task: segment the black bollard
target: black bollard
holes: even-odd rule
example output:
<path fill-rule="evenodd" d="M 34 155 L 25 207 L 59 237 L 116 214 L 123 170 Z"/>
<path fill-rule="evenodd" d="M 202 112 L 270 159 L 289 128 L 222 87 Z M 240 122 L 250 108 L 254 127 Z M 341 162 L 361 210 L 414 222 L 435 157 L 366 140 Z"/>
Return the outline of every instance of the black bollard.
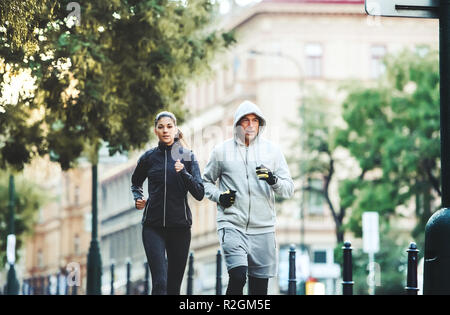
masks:
<path fill-rule="evenodd" d="M 28 280 L 27 278 L 26 284 L 27 284 L 25 293 L 23 294 L 27 295 L 31 295 L 32 292 L 31 287 L 31 278 L 29 278 Z"/>
<path fill-rule="evenodd" d="M 68 278 L 67 274 L 64 274 L 64 295 L 69 295 L 69 287 Z"/>
<path fill-rule="evenodd" d="M 351 243 L 349 242 L 345 242 L 343 248 L 342 246 L 343 252 L 343 282 L 342 280 L 343 295 L 353 295 L 353 286 L 354 282 L 352 280 L 352 252 Z"/>
<path fill-rule="evenodd" d="M 76 283 L 72 286 L 72 295 L 78 295 L 78 287 Z"/>
<path fill-rule="evenodd" d="M 49 274 L 47 277 L 47 282 L 46 293 L 47 295 L 51 295 L 51 285 L 52 287 L 51 277 Z"/>
<path fill-rule="evenodd" d="M 130 295 L 131 293 L 131 279 L 130 281 L 131 275 L 131 263 L 129 260 L 127 263 L 127 267 L 126 284 L 126 295 Z"/>
<path fill-rule="evenodd" d="M 216 256 L 216 295 L 222 295 L 222 257 L 220 249 L 219 249 Z"/>
<path fill-rule="evenodd" d="M 450 204 L 449 206 L 434 213 L 430 218 L 425 229 L 424 264 L 423 287 L 423 295 L 450 295 L 450 242 L 448 241 L 450 238 Z"/>
<path fill-rule="evenodd" d="M 419 290 L 418 287 L 417 274 L 418 254 L 419 250 L 417 249 L 417 245 L 413 242 L 411 242 L 408 251 L 407 249 L 408 255 L 407 277 L 407 281 L 406 290 L 407 295 L 417 295 Z"/>
<path fill-rule="evenodd" d="M 290 247 L 289 256 L 289 269 L 288 290 L 288 295 L 296 295 L 297 284 L 296 281 L 296 256 L 295 245 L 292 244 Z"/>
<path fill-rule="evenodd" d="M 40 295 L 45 295 L 45 278 L 44 276 L 40 276 Z"/>
<path fill-rule="evenodd" d="M 115 278 L 114 271 L 115 266 L 114 261 L 112 264 L 111 262 L 110 271 L 111 278 L 110 287 L 110 295 L 114 295 L 115 294 L 114 291 L 114 282 Z"/>
<path fill-rule="evenodd" d="M 39 275 L 36 279 L 36 295 L 42 295 L 42 277 L 40 276 Z"/>
<path fill-rule="evenodd" d="M 40 280 L 39 276 L 35 276 L 33 289 L 34 293 L 34 295 L 39 295 L 40 293 Z"/>
<path fill-rule="evenodd" d="M 69 288 L 68 277 L 65 273 L 64 278 L 64 295 L 69 295 Z"/>
<path fill-rule="evenodd" d="M 191 252 L 189 258 L 188 274 L 187 285 L 187 295 L 192 295 L 193 293 L 193 284 L 194 268 L 193 263 L 194 265 L 194 259 L 193 252 Z"/>
<path fill-rule="evenodd" d="M 36 295 L 37 293 L 37 279 L 35 276 L 31 278 L 31 279 L 32 295 Z"/>
<path fill-rule="evenodd" d="M 144 264 L 145 272 L 144 289 L 144 295 L 149 295 L 149 271 L 148 262 L 145 262 Z"/>
<path fill-rule="evenodd" d="M 60 295 L 60 276 L 61 276 L 59 272 L 56 276 L 56 293 L 54 294 L 59 295 Z"/>
<path fill-rule="evenodd" d="M 27 280 L 27 289 L 25 294 L 27 295 L 31 295 L 31 278 L 30 278 L 28 279 Z"/>
<path fill-rule="evenodd" d="M 34 279 L 33 277 L 29 279 L 28 282 L 28 295 L 34 295 Z"/>
<path fill-rule="evenodd" d="M 26 295 L 27 287 L 27 281 L 28 280 L 24 279 L 22 281 L 22 295 Z"/>

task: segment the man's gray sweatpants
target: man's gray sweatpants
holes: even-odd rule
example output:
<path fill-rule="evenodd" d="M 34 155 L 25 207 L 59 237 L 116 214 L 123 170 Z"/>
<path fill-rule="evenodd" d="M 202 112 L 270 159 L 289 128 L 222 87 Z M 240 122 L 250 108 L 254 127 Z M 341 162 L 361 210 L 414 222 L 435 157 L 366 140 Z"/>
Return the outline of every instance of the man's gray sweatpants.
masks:
<path fill-rule="evenodd" d="M 248 275 L 257 278 L 268 278 L 275 277 L 277 272 L 277 258 L 275 232 L 259 234 L 247 234 L 237 229 L 226 227 L 218 230 L 219 238 L 227 268 L 227 270 L 240 266 L 248 266 Z"/>

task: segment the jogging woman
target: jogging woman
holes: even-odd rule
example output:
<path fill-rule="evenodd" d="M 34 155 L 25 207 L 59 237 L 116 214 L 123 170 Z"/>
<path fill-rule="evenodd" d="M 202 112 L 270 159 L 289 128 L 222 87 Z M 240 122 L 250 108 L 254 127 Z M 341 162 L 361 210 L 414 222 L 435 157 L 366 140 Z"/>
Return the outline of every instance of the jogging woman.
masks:
<path fill-rule="evenodd" d="M 136 209 L 143 210 L 142 226 L 143 243 L 152 277 L 152 295 L 168 295 L 180 295 L 180 288 L 186 265 L 191 238 L 192 215 L 187 200 L 187 192 L 200 201 L 204 196 L 204 189 L 198 163 L 193 153 L 181 144 L 182 135 L 176 124 L 176 117 L 172 113 L 164 111 L 156 115 L 154 131 L 159 140 L 158 145 L 144 153 L 139 159 L 131 179 L 132 183 L 131 190 L 134 196 Z M 145 199 L 143 192 L 143 182 L 148 178 L 148 199 Z"/>

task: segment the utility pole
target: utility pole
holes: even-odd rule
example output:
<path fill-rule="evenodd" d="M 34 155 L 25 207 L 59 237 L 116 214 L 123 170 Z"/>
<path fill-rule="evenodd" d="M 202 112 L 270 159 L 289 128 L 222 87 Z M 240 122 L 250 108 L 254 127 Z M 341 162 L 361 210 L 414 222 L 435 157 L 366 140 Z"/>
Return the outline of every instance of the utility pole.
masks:
<path fill-rule="evenodd" d="M 88 254 L 87 265 L 87 286 L 86 293 L 89 295 L 101 295 L 101 288 L 102 266 L 98 237 L 98 212 L 97 189 L 98 182 L 97 177 L 97 163 L 92 165 L 92 230 L 92 234 L 90 246 Z"/>
<path fill-rule="evenodd" d="M 9 265 L 9 270 L 7 276 L 6 294 L 11 295 L 19 295 L 19 283 L 17 279 L 14 265 L 15 263 L 15 245 L 16 241 L 14 224 L 15 226 L 15 197 L 14 176 L 10 174 L 9 181 L 9 234 L 7 240 L 7 258 Z"/>

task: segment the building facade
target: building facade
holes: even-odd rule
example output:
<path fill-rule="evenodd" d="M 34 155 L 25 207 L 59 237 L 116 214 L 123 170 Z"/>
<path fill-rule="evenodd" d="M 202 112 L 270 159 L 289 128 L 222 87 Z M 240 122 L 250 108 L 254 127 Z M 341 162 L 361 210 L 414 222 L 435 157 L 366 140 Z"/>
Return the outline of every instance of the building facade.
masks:
<path fill-rule="evenodd" d="M 81 158 L 76 168 L 63 172 L 58 165 L 45 159 L 38 159 L 25 169 L 26 177 L 40 184 L 49 193 L 50 201 L 39 210 L 37 222 L 34 228 L 34 232 L 25 242 L 24 252 L 23 271 L 21 276 L 22 294 L 86 294 L 87 259 L 92 235 L 92 168 L 90 163 Z M 101 158 L 102 163 L 98 166 L 99 174 L 106 174 L 109 169 L 124 164 L 126 158 L 122 156 L 110 158 Z M 98 204 L 100 214 L 101 212 L 102 201 L 100 197 Z M 99 187 L 97 192 L 101 197 L 101 191 Z M 101 249 L 101 238 L 99 237 Z M 101 231 L 101 224 L 98 229 Z"/>
<path fill-rule="evenodd" d="M 35 226 L 33 235 L 25 242 L 25 262 L 23 278 L 24 279 L 23 294 L 81 294 L 85 293 L 86 265 L 87 256 L 91 237 L 91 166 L 87 163 L 80 163 L 79 167 L 63 173 L 58 166 L 46 160 L 34 162 L 33 166 L 25 171 L 29 174 L 29 178 L 40 177 L 35 179 L 50 193 L 51 201 L 39 210 L 37 223 Z"/>

